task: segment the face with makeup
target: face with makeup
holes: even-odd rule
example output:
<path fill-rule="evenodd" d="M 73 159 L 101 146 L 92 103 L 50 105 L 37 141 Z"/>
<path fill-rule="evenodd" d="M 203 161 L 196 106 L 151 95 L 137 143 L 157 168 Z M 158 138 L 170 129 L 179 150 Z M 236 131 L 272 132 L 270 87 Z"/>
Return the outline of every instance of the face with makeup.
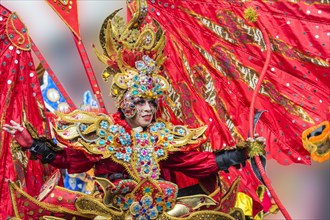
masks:
<path fill-rule="evenodd" d="M 156 100 L 153 99 L 139 98 L 134 101 L 136 112 L 136 114 L 131 118 L 126 118 L 127 123 L 133 128 L 139 127 L 139 126 L 144 128 L 148 126 L 152 121 L 156 111 L 157 107 L 157 105 Z"/>

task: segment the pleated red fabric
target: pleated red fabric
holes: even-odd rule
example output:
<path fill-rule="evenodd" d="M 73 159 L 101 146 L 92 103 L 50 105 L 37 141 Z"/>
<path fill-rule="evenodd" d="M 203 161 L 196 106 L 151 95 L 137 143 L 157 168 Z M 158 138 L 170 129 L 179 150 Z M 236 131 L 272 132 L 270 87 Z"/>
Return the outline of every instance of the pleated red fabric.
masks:
<path fill-rule="evenodd" d="M 2 129 L 3 125 L 11 120 L 21 123 L 28 120 L 38 131 L 40 135 L 46 135 L 47 127 L 45 117 L 45 109 L 35 68 L 31 54 L 31 46 L 27 29 L 17 15 L 0 5 L 0 118 L 0 195 L 0 219 L 5 219 L 9 216 L 13 216 L 7 179 L 19 183 L 26 192 L 33 196 L 38 194 L 44 179 L 49 173 L 49 169 L 41 164 L 40 161 L 32 160 L 28 160 L 29 154 L 17 149 L 11 135 Z"/>

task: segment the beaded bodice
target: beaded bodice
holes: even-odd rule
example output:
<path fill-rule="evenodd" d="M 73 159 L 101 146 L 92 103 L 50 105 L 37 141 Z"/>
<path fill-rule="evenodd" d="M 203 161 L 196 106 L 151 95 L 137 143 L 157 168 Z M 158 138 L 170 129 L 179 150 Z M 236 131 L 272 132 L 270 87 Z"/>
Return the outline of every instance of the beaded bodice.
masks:
<path fill-rule="evenodd" d="M 110 158 L 114 161 L 124 166 L 133 179 L 137 181 L 147 178 L 157 180 L 160 176 L 160 170 L 159 161 L 167 158 L 169 151 L 177 151 L 184 146 L 195 142 L 197 138 L 203 134 L 205 127 L 194 129 L 189 129 L 184 126 L 174 126 L 170 123 L 159 120 L 153 123 L 144 131 L 138 132 L 116 123 L 112 118 L 106 115 L 97 115 L 90 113 L 79 111 L 75 111 L 68 115 L 60 114 L 60 118 L 56 123 L 56 133 L 60 139 L 68 141 L 76 148 L 80 148 L 90 154 L 94 154 L 100 155 L 104 158 Z"/>

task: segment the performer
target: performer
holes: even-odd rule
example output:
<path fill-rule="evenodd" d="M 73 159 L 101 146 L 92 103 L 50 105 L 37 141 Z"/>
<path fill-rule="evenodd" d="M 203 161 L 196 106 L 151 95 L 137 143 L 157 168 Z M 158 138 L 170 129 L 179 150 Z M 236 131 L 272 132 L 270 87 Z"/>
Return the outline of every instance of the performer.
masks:
<path fill-rule="evenodd" d="M 44 216 L 50 209 L 56 216 L 65 218 L 75 216 L 90 218 L 97 216 L 144 219 L 183 217 L 199 217 L 232 219 L 229 213 L 237 218 L 244 218 L 243 212 L 234 208 L 239 179 L 230 187 L 220 189 L 221 185 L 217 174 L 219 170 L 227 170 L 232 166 L 240 167 L 248 158 L 253 145 L 253 155 L 257 145 L 260 154 L 264 153 L 262 140 L 241 143 L 234 149 L 229 149 L 218 152 L 201 152 L 199 148 L 205 141 L 204 132 L 208 127 L 190 128 L 183 125 L 174 125 L 156 116 L 157 110 L 169 87 L 168 81 L 160 74 L 165 58 L 162 53 L 165 41 L 164 34 L 160 28 L 154 32 L 154 26 L 146 25 L 139 31 L 130 28 L 139 20 L 133 18 L 121 34 L 120 40 L 116 40 L 116 36 L 110 36 L 111 25 L 118 25 L 106 20 L 104 27 L 105 41 L 100 43 L 109 54 L 97 54 L 100 59 L 109 65 L 104 75 L 105 79 L 114 73 L 111 92 L 116 101 L 118 113 L 112 115 L 98 114 L 77 110 L 68 114 L 60 113 L 52 119 L 57 145 L 48 139 L 40 138 L 30 125 L 26 129 L 13 120 L 2 128 L 13 135 L 22 148 L 29 150 L 34 157 L 61 169 L 67 169 L 69 173 L 78 173 L 87 171 L 93 167 L 101 194 L 86 195 L 66 190 L 56 186 L 57 176 L 48 180 L 37 202 L 22 192 L 11 182 L 11 186 L 34 206 L 27 206 L 29 210 L 42 207 L 49 208 L 40 212 L 34 211 L 32 215 L 36 217 Z M 178 190 L 178 186 L 171 180 L 171 175 L 165 170 L 179 171 L 190 177 L 202 180 L 200 184 Z"/>
<path fill-rule="evenodd" d="M 15 136 L 16 141 L 25 149 L 27 149 L 44 163 L 49 163 L 58 168 L 67 169 L 69 173 L 78 173 L 87 171 L 94 167 L 96 176 L 105 178 L 110 181 L 106 187 L 117 192 L 112 196 L 116 195 L 108 205 L 120 207 L 135 217 L 142 216 L 156 216 L 164 210 L 170 216 L 180 217 L 191 214 L 197 206 L 211 205 L 211 209 L 219 210 L 220 201 L 216 201 L 212 198 L 221 198 L 221 192 L 214 187 L 221 186 L 211 182 L 216 179 L 210 178 L 221 170 L 227 170 L 231 166 L 241 166 L 249 157 L 249 151 L 248 144 L 244 144 L 241 148 L 224 151 L 218 153 L 198 151 L 198 147 L 203 141 L 203 134 L 206 128 L 189 129 L 184 126 L 176 126 L 155 117 L 158 105 L 159 99 L 167 88 L 165 79 L 156 74 L 156 62 L 145 54 L 141 60 L 136 61 L 137 74 L 128 81 L 127 85 L 132 85 L 118 100 L 119 106 L 118 113 L 109 116 L 101 114 L 98 115 L 81 111 L 75 111 L 69 114 L 59 113 L 59 117 L 54 122 L 57 140 L 68 147 L 60 149 L 54 143 L 36 138 L 33 139 L 27 129 L 14 121 L 4 125 L 4 130 Z M 160 175 L 163 168 L 182 172 L 191 177 L 198 179 L 209 179 L 206 185 L 201 187 L 198 185 L 177 191 L 176 184 L 159 179 L 170 178 L 164 174 Z M 147 181 L 150 192 L 139 192 L 140 199 L 152 202 L 157 209 L 150 208 L 155 212 L 146 214 L 137 208 L 139 203 L 137 199 L 135 206 L 133 200 L 127 199 L 127 195 L 134 194 L 140 183 Z M 183 196 L 192 196 L 192 194 L 208 194 L 213 192 L 218 192 L 212 197 L 205 196 L 209 202 L 202 200 L 190 208 L 193 198 L 188 203 L 186 197 L 176 206 L 176 200 Z M 162 193 L 162 204 L 166 199 L 165 208 L 153 200 Z M 136 88 L 142 89 L 144 85 L 146 88 L 143 93 L 135 93 Z M 159 186 L 162 190 L 155 193 Z M 225 215 L 219 212 L 213 215 Z M 122 194 L 118 194 L 119 188 Z"/>
<path fill-rule="evenodd" d="M 123 168 L 119 168 L 113 160 L 109 158 L 104 161 L 100 157 L 92 158 L 83 151 L 70 148 L 65 148 L 59 151 L 47 142 L 33 139 L 27 130 L 19 124 L 11 120 L 11 125 L 5 124 L 3 129 L 14 135 L 18 143 L 24 148 L 30 150 L 30 152 L 46 163 L 50 163 L 59 168 L 68 169 L 70 173 L 86 172 L 95 165 L 95 169 L 96 175 L 103 175 L 108 174 L 111 180 L 111 175 L 125 172 Z M 149 99 L 125 95 L 126 97 L 123 101 L 122 106 L 128 106 L 128 108 L 120 109 L 118 113 L 111 115 L 109 119 L 105 115 L 98 116 L 88 113 L 80 111 L 76 111 L 68 115 L 60 114 L 65 119 L 72 119 L 76 117 L 95 117 L 95 119 L 104 118 L 110 120 L 113 125 L 120 126 L 129 136 L 132 132 L 137 133 L 153 133 L 155 128 L 152 126 L 166 126 L 166 128 L 181 129 L 185 134 L 176 134 L 185 138 L 185 144 L 179 144 L 183 146 L 190 143 L 197 145 L 202 142 L 197 140 L 206 128 L 194 129 L 188 129 L 183 126 L 174 126 L 163 121 L 155 122 L 155 114 L 157 107 L 157 101 L 154 99 Z M 196 148 L 190 151 L 180 151 L 171 153 L 162 165 L 167 168 L 176 169 L 186 173 L 189 176 L 200 179 L 218 172 L 218 170 L 226 170 L 231 166 L 239 165 L 245 162 L 248 157 L 248 152 L 246 148 L 224 151 L 216 155 L 211 152 L 198 152 Z M 59 138 L 65 137 L 66 130 L 58 130 Z M 129 143 L 122 141 L 125 144 L 117 143 L 126 146 L 130 146 L 132 137 L 127 136 L 126 139 L 130 140 Z M 175 143 L 174 134 L 173 139 L 170 143 Z M 128 113 L 130 118 L 125 117 Z M 77 120 L 85 120 L 77 118 Z"/>
<path fill-rule="evenodd" d="M 18 142 L 35 157 L 58 167 L 66 167 L 73 172 L 87 169 L 94 166 L 98 172 L 96 180 L 100 186 L 101 193 L 90 196 L 71 192 L 57 186 L 58 175 L 49 179 L 36 200 L 23 191 L 16 183 L 10 183 L 11 194 L 16 217 L 24 218 L 54 215 L 67 219 L 73 216 L 92 218 L 98 215 L 113 218 L 162 218 L 185 217 L 209 218 L 210 216 L 228 218 L 225 213 L 230 213 L 235 196 L 236 182 L 229 189 L 221 185 L 221 194 L 214 178 L 218 170 L 227 169 L 229 165 L 223 166 L 227 158 L 242 158 L 233 164 L 239 165 L 245 162 L 248 142 L 237 148 L 215 153 L 203 152 L 204 127 L 196 128 L 204 123 L 209 123 L 207 148 L 212 143 L 214 148 L 221 149 L 244 140 L 240 132 L 247 131 L 239 121 L 245 119 L 243 112 L 248 107 L 250 90 L 255 88 L 259 65 L 264 59 L 258 56 L 253 63 L 249 53 L 245 56 L 242 45 L 250 51 L 268 49 L 264 45 L 264 33 L 261 39 L 257 26 L 242 22 L 243 9 L 249 5 L 239 5 L 239 12 L 227 11 L 226 3 L 216 3 L 217 7 L 195 7 L 199 3 L 187 4 L 183 1 L 172 5 L 156 4 L 148 11 L 144 1 L 137 1 L 137 11 L 134 2 L 129 6 L 134 17 L 125 29 L 113 13 L 104 24 L 100 36 L 103 52 L 97 56 L 108 66 L 104 74 L 105 79 L 114 74 L 112 94 L 117 101 L 118 113 L 114 115 L 93 114 L 79 111 L 66 115 L 58 113 L 58 118 L 52 118 L 57 144 L 38 136 L 30 125 L 26 129 L 14 122 L 5 126 L 8 132 L 15 135 Z M 299 135 L 307 126 L 323 119 L 326 113 L 325 90 L 319 88 L 322 81 L 314 74 L 304 76 L 307 82 L 301 82 L 299 87 L 304 91 L 298 106 L 299 89 L 291 83 L 300 78 L 289 74 L 288 82 L 274 80 L 278 77 L 269 77 L 262 90 L 263 99 L 259 105 L 259 109 L 270 109 L 277 106 L 284 107 L 266 119 L 260 132 L 267 136 L 269 148 L 267 154 L 287 165 L 292 162 L 309 163 L 309 154 L 299 146 Z M 292 39 L 281 39 L 289 29 L 268 28 L 277 59 L 289 58 L 295 73 L 318 72 L 329 65 L 321 50 L 314 44 L 314 54 L 320 50 L 320 58 L 302 53 L 306 48 L 297 49 L 291 46 Z M 22 63 L 16 57 L 31 46 L 25 28 L 16 28 L 17 16 L 13 13 L 7 23 L 7 10 L 3 10 L 1 19 L 6 31 L 2 36 L 4 48 L 9 48 L 3 53 L 3 65 L 6 75 L 14 76 L 17 70 L 23 70 L 32 78 L 34 71 L 28 71 L 22 64 L 17 69 L 13 64 Z M 313 159 L 324 160 L 329 158 L 328 135 L 329 122 L 325 121 L 303 134 L 303 143 L 307 145 Z M 14 109 L 19 113 L 6 117 L 3 121 L 12 118 L 21 122 L 20 109 L 17 103 L 29 104 L 9 98 L 8 94 L 21 94 L 12 88 L 21 88 L 25 98 L 32 94 L 10 78 L 5 85 L 16 85 L 5 87 L 6 106 L 2 111 L 9 112 Z M 181 171 L 192 177 L 202 178 L 201 185 L 177 190 L 174 179 L 166 169 Z M 42 106 L 33 92 L 33 107 L 26 107 L 22 120 L 28 125 L 25 115 L 35 116 Z M 163 66 L 164 57 L 161 52 L 164 47 L 165 36 L 159 26 L 166 28 L 168 41 L 166 54 L 172 59 Z M 290 72 L 289 68 L 273 65 L 276 76 Z M 238 175 L 220 176 L 224 178 L 248 174 L 246 169 L 232 171 Z M 254 142 L 258 149 L 253 155 L 264 154 L 262 143 Z M 257 14 L 248 9 L 243 13 L 256 21 Z M 262 24 L 275 24 L 265 12 Z M 199 116 L 207 116 L 202 119 L 188 116 L 197 114 L 191 103 L 197 106 Z M 174 117 L 194 127 L 178 126 Z M 147 13 L 150 22 L 154 17 L 158 22 L 142 24 Z M 45 118 L 41 109 L 41 119 L 32 121 L 36 127 Z M 21 57 L 24 64 L 31 66 L 27 54 Z M 280 2 L 268 8 L 286 9 Z M 210 111 L 202 111 L 201 97 Z M 296 92 L 280 93 L 285 86 Z M 20 71 L 19 80 L 30 87 Z M 240 192 L 265 192 L 243 188 Z M 196 49 L 204 60 L 192 55 Z M 239 105 L 241 107 L 237 118 L 237 111 L 229 111 Z M 170 94 L 168 99 L 161 97 L 168 89 Z M 36 172 L 32 172 L 34 183 L 38 180 Z M 195 24 L 190 26 L 185 22 L 187 18 Z M 176 82 L 172 89 L 167 80 Z M 216 87 L 228 92 L 221 95 Z M 21 50 L 14 51 L 8 42 Z M 39 126 L 40 135 L 46 126 Z M 256 8 L 266 7 L 256 2 Z M 306 96 L 309 100 L 307 105 L 303 102 Z M 206 208 L 217 212 L 203 212 Z M 324 16 L 322 3 L 319 11 Z M 275 123 L 269 119 L 282 119 Z M 191 107 L 193 114 L 186 114 Z M 251 181 L 256 189 L 258 183 Z M 7 192 L 7 188 L 2 188 L 2 192 Z M 300 13 L 296 20 L 301 21 Z M 198 96 L 189 97 L 196 92 Z M 261 209 L 253 207 L 254 212 Z M 297 29 L 296 23 L 291 30 Z M 318 33 L 315 38 L 323 37 Z M 222 123 L 227 124 L 220 130 Z M 3 168 L 10 174 L 10 169 Z M 282 138 L 283 134 L 290 139 Z M 319 109 L 314 108 L 315 102 Z M 296 17 L 291 14 L 290 19 Z M 164 99 L 167 105 L 163 106 Z M 315 84 L 310 83 L 315 79 Z"/>

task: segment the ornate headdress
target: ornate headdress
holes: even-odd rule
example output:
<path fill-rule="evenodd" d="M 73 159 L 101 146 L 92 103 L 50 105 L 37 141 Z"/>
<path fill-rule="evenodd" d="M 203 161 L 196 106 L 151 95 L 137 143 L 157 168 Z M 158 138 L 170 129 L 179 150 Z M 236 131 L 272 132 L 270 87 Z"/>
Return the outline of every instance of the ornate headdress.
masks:
<path fill-rule="evenodd" d="M 134 99 L 138 97 L 146 98 L 159 99 L 167 90 L 169 85 L 166 79 L 159 75 L 162 65 L 167 58 L 162 54 L 165 44 L 165 38 L 164 33 L 159 24 L 155 21 L 151 24 L 146 24 L 142 25 L 147 11 L 147 5 L 145 1 L 140 2 L 137 0 L 136 11 L 129 23 L 125 26 L 123 18 L 117 15 L 119 9 L 105 19 L 100 32 L 100 40 L 103 51 L 103 55 L 95 50 L 99 60 L 109 66 L 103 71 L 103 78 L 106 82 L 110 76 L 114 74 L 111 87 L 111 94 L 115 99 L 117 108 L 121 108 L 126 117 L 133 117 L 135 113 Z"/>

